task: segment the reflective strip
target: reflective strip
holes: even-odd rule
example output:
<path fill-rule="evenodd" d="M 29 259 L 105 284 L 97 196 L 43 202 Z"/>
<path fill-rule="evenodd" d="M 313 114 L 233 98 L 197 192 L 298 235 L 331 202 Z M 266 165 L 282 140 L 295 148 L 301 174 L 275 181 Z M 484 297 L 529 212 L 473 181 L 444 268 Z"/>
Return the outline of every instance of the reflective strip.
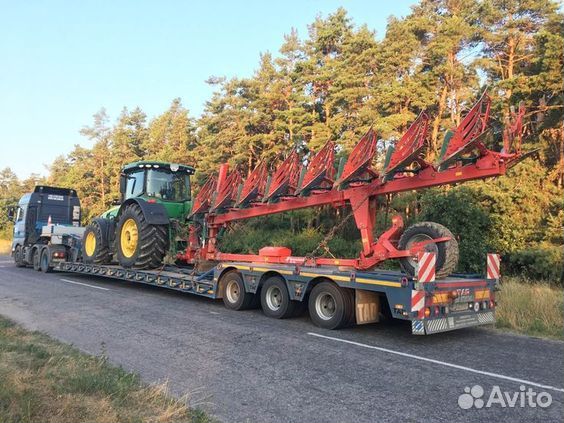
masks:
<path fill-rule="evenodd" d="M 498 254 L 488 253 L 487 256 L 487 279 L 499 279 L 500 277 L 500 257 Z"/>
<path fill-rule="evenodd" d="M 422 310 L 425 304 L 425 292 L 423 291 L 412 290 L 411 293 L 411 311 L 413 312 Z"/>
<path fill-rule="evenodd" d="M 433 297 L 432 301 L 434 304 L 441 303 L 449 302 L 450 299 L 449 294 L 450 293 L 437 293 L 433 295 Z"/>
<path fill-rule="evenodd" d="M 436 254 L 431 252 L 420 252 L 418 255 L 417 276 L 418 282 L 433 282 L 435 279 Z"/>
<path fill-rule="evenodd" d="M 356 278 L 356 282 L 361 283 L 371 284 L 384 286 L 397 287 L 401 287 L 401 283 L 397 282 L 384 281 L 380 280 L 374 280 L 362 278 Z"/>
<path fill-rule="evenodd" d="M 475 300 L 491 299 L 490 298 L 490 290 L 488 289 L 485 289 L 481 290 L 476 290 L 474 293 Z"/>

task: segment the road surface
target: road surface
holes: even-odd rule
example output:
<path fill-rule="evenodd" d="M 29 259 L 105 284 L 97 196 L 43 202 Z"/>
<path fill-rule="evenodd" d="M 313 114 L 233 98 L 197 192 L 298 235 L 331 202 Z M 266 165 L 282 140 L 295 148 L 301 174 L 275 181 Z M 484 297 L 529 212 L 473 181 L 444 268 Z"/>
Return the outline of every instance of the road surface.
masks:
<path fill-rule="evenodd" d="M 9 257 L 0 256 L 0 313 L 33 330 L 39 330 L 92 354 L 106 353 L 112 362 L 139 373 L 148 383 L 168 381 L 175 395 L 189 394 L 191 406 L 202 408 L 223 422 L 427 422 L 562 422 L 564 415 L 564 343 L 501 333 L 487 328 L 475 328 L 424 337 L 410 335 L 410 326 L 402 323 L 375 324 L 337 331 L 322 330 L 312 325 L 308 317 L 286 320 L 269 319 L 258 310 L 238 312 L 225 309 L 222 303 L 153 287 L 95 277 L 61 273 L 42 274 L 30 269 L 17 269 Z M 528 389 L 537 394 L 543 407 L 532 407 L 525 395 Z M 507 404 L 515 397 L 513 408 Z"/>

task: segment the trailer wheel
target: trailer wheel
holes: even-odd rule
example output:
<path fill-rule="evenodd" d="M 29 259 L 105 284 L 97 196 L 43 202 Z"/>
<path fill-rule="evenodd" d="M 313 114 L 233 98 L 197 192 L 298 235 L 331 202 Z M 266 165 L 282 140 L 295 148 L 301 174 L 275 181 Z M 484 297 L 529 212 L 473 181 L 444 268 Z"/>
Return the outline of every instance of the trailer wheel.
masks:
<path fill-rule="evenodd" d="M 94 221 L 85 228 L 82 245 L 82 255 L 85 263 L 105 264 L 110 262 L 110 247 L 104 240 L 102 228 L 98 222 Z"/>
<path fill-rule="evenodd" d="M 14 260 L 17 268 L 18 267 L 26 267 L 26 264 L 24 260 L 23 253 L 23 249 L 21 245 L 17 245 L 14 251 Z"/>
<path fill-rule="evenodd" d="M 129 268 L 134 267 L 140 269 L 153 269 L 162 266 L 168 247 L 168 225 L 154 225 L 147 223 L 142 210 L 138 204 L 132 203 L 126 207 L 120 217 L 117 225 L 116 234 L 117 255 L 119 264 L 124 267 Z"/>
<path fill-rule="evenodd" d="M 50 264 L 50 251 L 48 247 L 44 247 L 42 251 L 40 257 L 40 270 L 45 273 L 50 273 L 53 268 Z"/>
<path fill-rule="evenodd" d="M 39 271 L 41 270 L 40 263 L 40 256 L 41 252 L 40 248 L 35 248 L 32 254 L 32 258 L 33 268 L 34 270 Z"/>
<path fill-rule="evenodd" d="M 414 243 L 441 237 L 450 237 L 450 241 L 429 244 L 425 247 L 425 251 L 434 252 L 436 255 L 436 279 L 443 278 L 454 272 L 458 264 L 459 253 L 458 244 L 455 238 L 448 228 L 435 222 L 421 222 L 413 225 L 406 229 L 401 236 L 398 243 L 398 248 L 402 250 L 409 249 Z M 415 276 L 417 265 L 415 258 L 409 257 L 400 259 L 400 264 L 404 272 L 411 276 Z"/>
<path fill-rule="evenodd" d="M 234 310 L 244 310 L 249 308 L 253 305 L 254 294 L 246 292 L 242 276 L 236 271 L 229 271 L 221 277 L 220 284 L 221 293 L 225 307 Z"/>
<path fill-rule="evenodd" d="M 311 292 L 308 305 L 310 317 L 315 325 L 327 329 L 336 329 L 348 326 L 354 321 L 354 290 L 342 288 L 327 280 L 316 285 Z"/>
<path fill-rule="evenodd" d="M 271 276 L 265 280 L 261 288 L 260 294 L 261 306 L 264 314 L 269 317 L 280 319 L 292 317 L 297 314 L 300 308 L 301 304 L 300 302 L 291 300 L 285 281 L 280 276 Z"/>

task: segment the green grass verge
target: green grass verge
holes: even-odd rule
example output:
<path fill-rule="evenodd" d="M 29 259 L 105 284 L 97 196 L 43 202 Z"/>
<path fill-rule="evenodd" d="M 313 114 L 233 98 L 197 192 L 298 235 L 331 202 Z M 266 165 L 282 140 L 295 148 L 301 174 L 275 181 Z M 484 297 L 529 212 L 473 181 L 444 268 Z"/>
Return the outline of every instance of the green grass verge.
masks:
<path fill-rule="evenodd" d="M 121 422 L 210 422 L 209 418 L 204 412 L 187 408 L 187 398 L 177 399 L 169 395 L 166 385 L 150 386 L 143 384 L 137 375 L 109 364 L 104 356 L 96 357 L 79 352 L 76 348 L 56 341 L 41 333 L 27 331 L 0 316 L 0 422 L 7 422 Z"/>
<path fill-rule="evenodd" d="M 553 338 L 564 340 L 564 288 L 557 286 L 552 286 L 545 282 L 534 282 L 522 278 L 504 277 L 500 286 L 500 290 L 497 295 L 496 327 L 527 335 Z"/>

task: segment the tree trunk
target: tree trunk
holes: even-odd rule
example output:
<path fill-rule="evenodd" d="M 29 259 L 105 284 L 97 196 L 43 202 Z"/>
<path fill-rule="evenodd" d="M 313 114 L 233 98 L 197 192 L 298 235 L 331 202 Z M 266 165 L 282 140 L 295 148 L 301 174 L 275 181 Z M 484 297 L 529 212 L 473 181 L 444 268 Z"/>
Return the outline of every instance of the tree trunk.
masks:
<path fill-rule="evenodd" d="M 448 89 L 446 82 L 443 86 L 441 94 L 438 105 L 438 109 L 437 114 L 433 122 L 433 125 L 431 139 L 431 150 L 429 155 L 429 159 L 432 160 L 435 158 L 438 152 L 438 137 L 441 119 L 445 109 Z"/>

